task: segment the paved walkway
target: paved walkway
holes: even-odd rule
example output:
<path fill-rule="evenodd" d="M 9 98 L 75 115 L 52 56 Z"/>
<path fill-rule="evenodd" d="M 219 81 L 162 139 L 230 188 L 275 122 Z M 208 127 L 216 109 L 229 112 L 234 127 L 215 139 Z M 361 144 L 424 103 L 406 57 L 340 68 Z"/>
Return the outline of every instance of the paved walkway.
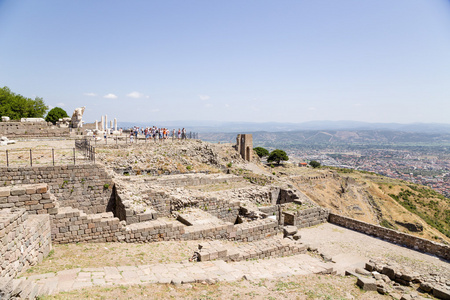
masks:
<path fill-rule="evenodd" d="M 113 285 L 123 285 L 149 283 L 172 283 L 176 284 L 197 282 L 234 281 L 244 278 L 248 280 L 269 279 L 289 276 L 331 272 L 332 264 L 323 262 L 317 258 L 304 254 L 294 256 L 270 259 L 235 262 L 227 263 L 220 260 L 215 261 L 149 265 L 76 269 L 66 270 L 55 273 L 50 273 L 31 276 L 27 278 L 40 285 L 45 285 L 40 290 L 52 295 L 59 292 L 88 287 Z"/>

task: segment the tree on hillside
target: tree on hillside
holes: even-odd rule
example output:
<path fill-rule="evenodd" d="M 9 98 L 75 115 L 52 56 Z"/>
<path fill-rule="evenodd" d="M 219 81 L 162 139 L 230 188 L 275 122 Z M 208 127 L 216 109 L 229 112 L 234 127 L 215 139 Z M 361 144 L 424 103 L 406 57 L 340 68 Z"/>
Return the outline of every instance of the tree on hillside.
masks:
<path fill-rule="evenodd" d="M 59 119 L 68 117 L 67 112 L 61 108 L 57 107 L 55 107 L 49 111 L 45 119 L 48 122 L 52 122 L 53 124 L 57 124 L 56 123 Z"/>
<path fill-rule="evenodd" d="M 269 162 L 275 162 L 279 165 L 281 161 L 288 161 L 289 159 L 285 151 L 278 149 L 276 149 L 269 154 L 269 156 L 267 160 Z"/>
<path fill-rule="evenodd" d="M 14 93 L 6 86 L 0 89 L 0 115 L 9 117 L 13 120 L 17 120 L 21 118 L 43 118 L 45 113 L 48 108 L 45 104 L 42 98 L 35 97 L 35 99 L 27 98 L 19 94 Z"/>
<path fill-rule="evenodd" d="M 320 162 L 318 162 L 314 160 L 310 161 L 309 165 L 313 167 L 313 168 L 317 168 L 321 166 Z"/>
<path fill-rule="evenodd" d="M 269 151 L 266 149 L 262 147 L 257 147 L 253 149 L 260 158 L 265 157 L 263 156 L 267 156 L 269 155 Z"/>

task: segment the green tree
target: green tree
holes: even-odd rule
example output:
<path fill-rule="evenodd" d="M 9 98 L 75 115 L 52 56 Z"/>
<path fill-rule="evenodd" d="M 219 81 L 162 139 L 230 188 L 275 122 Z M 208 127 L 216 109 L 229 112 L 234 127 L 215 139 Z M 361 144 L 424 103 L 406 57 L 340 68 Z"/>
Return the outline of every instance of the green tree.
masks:
<path fill-rule="evenodd" d="M 257 147 L 253 149 L 260 158 L 265 157 L 263 156 L 267 156 L 269 155 L 269 151 L 266 149 L 262 147 Z"/>
<path fill-rule="evenodd" d="M 313 168 L 317 168 L 321 166 L 320 162 L 318 162 L 314 160 L 310 161 L 309 165 L 313 167 Z"/>
<path fill-rule="evenodd" d="M 55 125 L 57 121 L 62 118 L 68 117 L 67 112 L 61 108 L 57 107 L 55 107 L 49 111 L 45 119 L 47 122 L 51 122 Z"/>
<path fill-rule="evenodd" d="M 9 116 L 13 120 L 17 120 L 21 118 L 43 118 L 48 108 L 45 104 L 42 98 L 35 97 L 35 99 L 27 98 L 19 94 L 14 93 L 6 86 L 0 89 L 0 116 Z"/>
<path fill-rule="evenodd" d="M 275 162 L 279 165 L 281 161 L 288 161 L 289 159 L 285 151 L 278 149 L 276 149 L 269 154 L 269 156 L 267 160 L 269 162 Z"/>

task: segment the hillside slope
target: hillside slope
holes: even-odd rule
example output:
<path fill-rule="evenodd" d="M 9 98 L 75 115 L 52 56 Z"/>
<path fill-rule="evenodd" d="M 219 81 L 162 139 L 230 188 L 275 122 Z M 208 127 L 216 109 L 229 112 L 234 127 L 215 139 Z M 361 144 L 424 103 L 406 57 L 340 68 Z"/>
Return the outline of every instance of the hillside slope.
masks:
<path fill-rule="evenodd" d="M 295 175 L 299 168 L 292 168 L 290 178 L 296 187 L 321 206 L 329 208 L 333 212 L 370 223 L 376 224 L 428 239 L 444 242 L 450 242 L 450 199 L 446 198 L 434 191 L 426 187 L 370 173 L 345 170 L 332 170 L 328 169 L 316 170 L 308 169 L 302 170 L 301 175 Z"/>

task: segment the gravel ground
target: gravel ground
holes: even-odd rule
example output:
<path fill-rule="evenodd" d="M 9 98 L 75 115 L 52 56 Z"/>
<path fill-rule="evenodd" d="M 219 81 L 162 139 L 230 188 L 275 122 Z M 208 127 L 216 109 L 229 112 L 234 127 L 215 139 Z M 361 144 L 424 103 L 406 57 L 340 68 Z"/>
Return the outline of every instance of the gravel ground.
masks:
<path fill-rule="evenodd" d="M 326 254 L 332 257 L 335 256 L 345 254 L 349 257 L 354 257 L 357 263 L 361 258 L 370 259 L 378 259 L 392 261 L 412 269 L 420 273 L 439 273 L 443 276 L 450 278 L 450 265 L 448 261 L 442 260 L 435 256 L 416 251 L 391 243 L 351 230 L 335 225 L 328 223 L 313 227 L 301 229 L 302 241 L 318 248 L 319 252 Z"/>

